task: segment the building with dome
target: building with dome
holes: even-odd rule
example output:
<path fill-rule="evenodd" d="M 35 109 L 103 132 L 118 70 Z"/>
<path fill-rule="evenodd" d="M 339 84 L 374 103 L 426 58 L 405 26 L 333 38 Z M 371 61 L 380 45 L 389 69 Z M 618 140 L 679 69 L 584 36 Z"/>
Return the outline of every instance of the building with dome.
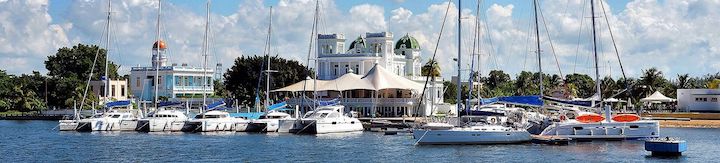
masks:
<path fill-rule="evenodd" d="M 356 38 L 346 47 L 346 37 L 342 34 L 318 34 L 317 39 L 317 61 L 318 82 L 325 83 L 337 83 L 328 85 L 318 85 L 318 97 L 322 100 L 330 100 L 337 99 L 342 105 L 346 106 L 347 111 L 356 111 L 360 117 L 383 117 L 422 116 L 429 115 L 439 110 L 432 110 L 429 105 L 433 99 L 436 104 L 443 102 L 443 89 L 442 81 L 430 82 L 427 88 L 423 89 L 426 77 L 420 75 L 423 64 L 421 56 L 421 47 L 416 39 L 407 33 L 395 42 L 391 32 L 380 32 L 378 33 L 367 33 Z M 306 105 L 299 108 L 302 113 L 311 110 L 312 102 L 302 100 L 302 95 L 296 92 L 313 91 L 309 89 L 305 90 L 291 89 L 286 87 L 274 91 L 294 93 L 280 95 L 290 99 L 286 100 L 289 105 Z M 375 89 L 362 88 L 348 89 L 342 89 L 343 85 L 356 85 L 364 82 L 368 78 L 374 78 Z M 408 81 L 421 88 L 414 87 L 410 90 L 406 87 L 386 87 L 397 83 L 399 81 Z M 424 107 L 417 107 L 423 90 L 426 91 L 423 100 Z M 348 74 L 358 76 L 357 82 L 342 77 Z M 301 82 L 295 85 L 305 85 Z"/>
<path fill-rule="evenodd" d="M 154 101 L 155 87 L 158 87 L 158 96 L 166 98 L 172 101 L 185 101 L 188 99 L 182 100 L 176 100 L 179 98 L 202 99 L 202 94 L 212 95 L 214 93 L 213 82 L 214 69 L 210 68 L 194 67 L 184 63 L 178 66 L 177 64 L 169 64 L 167 53 L 167 46 L 164 41 L 160 40 L 154 43 L 152 47 L 152 56 L 151 65 L 146 67 L 142 66 L 132 67 L 130 72 L 129 85 L 130 89 L 134 98 L 144 101 Z M 158 68 L 158 86 L 155 85 L 156 68 Z M 203 84 L 207 85 L 203 88 Z"/>

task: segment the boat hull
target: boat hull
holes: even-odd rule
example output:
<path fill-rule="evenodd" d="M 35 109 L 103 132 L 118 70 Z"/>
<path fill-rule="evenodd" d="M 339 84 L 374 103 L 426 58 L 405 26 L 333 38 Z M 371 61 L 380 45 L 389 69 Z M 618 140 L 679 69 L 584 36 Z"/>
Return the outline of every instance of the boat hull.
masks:
<path fill-rule="evenodd" d="M 547 136 L 552 136 L 575 139 L 575 140 L 582 139 L 631 139 L 654 138 L 659 137 L 659 123 L 656 121 L 638 121 L 634 122 L 610 122 L 588 123 L 582 123 L 572 122 L 555 124 L 546 128 L 540 135 Z"/>
<path fill-rule="evenodd" d="M 206 120 L 193 120 L 186 122 L 182 128 L 182 131 L 187 132 L 203 132 L 224 131 L 236 131 L 236 127 L 235 127 L 237 122 L 231 121 L 226 121 Z"/>
<path fill-rule="evenodd" d="M 59 131 L 73 131 L 77 130 L 79 122 L 80 121 L 74 120 L 60 120 L 58 125 Z"/>
<path fill-rule="evenodd" d="M 185 121 L 169 119 L 143 119 L 138 121 L 138 131 L 147 132 L 177 132 L 182 131 L 183 126 L 184 128 Z"/>
<path fill-rule="evenodd" d="M 334 121 L 312 120 L 300 120 L 296 122 L 296 123 L 294 128 L 288 132 L 299 134 L 316 134 L 337 133 L 350 132 L 363 131 L 363 125 L 358 121 Z"/>
<path fill-rule="evenodd" d="M 413 136 L 418 145 L 439 145 L 462 144 L 514 144 L 527 142 L 532 139 L 530 133 L 521 130 L 501 131 L 486 131 L 464 130 L 435 130 L 415 129 L 413 132 Z"/>
<path fill-rule="evenodd" d="M 87 132 L 92 131 L 135 131 L 138 126 L 138 120 L 121 120 L 105 118 L 97 119 L 81 120 L 78 124 L 77 131 L 83 131 Z"/>

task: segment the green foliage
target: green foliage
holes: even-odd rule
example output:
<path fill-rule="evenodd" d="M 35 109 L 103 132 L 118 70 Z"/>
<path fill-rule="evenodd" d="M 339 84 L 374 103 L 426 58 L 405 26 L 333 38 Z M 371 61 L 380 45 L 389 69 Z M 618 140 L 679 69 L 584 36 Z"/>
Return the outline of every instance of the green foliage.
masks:
<path fill-rule="evenodd" d="M 595 92 L 595 83 L 593 79 L 588 75 L 584 74 L 580 74 L 574 73 L 576 74 L 570 74 L 566 75 L 565 79 L 565 83 L 567 83 L 570 90 L 573 94 L 573 96 L 583 98 L 591 97 Z"/>
<path fill-rule="evenodd" d="M 430 61 L 429 61 L 421 67 L 421 75 L 424 76 L 439 77 L 440 75 L 440 70 L 439 66 L 437 62 L 432 60 Z"/>
<path fill-rule="evenodd" d="M 258 90 L 258 83 L 262 82 L 259 93 L 260 97 L 264 96 L 264 90 L 265 76 L 261 74 L 261 71 L 265 70 L 266 57 L 262 56 L 243 56 L 236 59 L 233 66 L 224 74 L 224 89 L 233 97 L 239 100 L 240 103 L 249 104 L 253 103 Z M 308 73 L 308 68 L 297 61 L 275 57 L 271 57 L 271 70 L 276 70 L 279 72 L 272 73 L 270 82 L 271 89 L 276 89 L 290 85 L 303 80 L 309 76 L 313 76 L 312 73 Z M 263 80 L 259 80 L 262 76 Z"/>
<path fill-rule="evenodd" d="M 222 80 L 218 79 L 216 79 L 213 81 L 214 91 L 214 96 L 223 97 L 227 97 L 228 93 L 225 88 L 223 84 Z"/>

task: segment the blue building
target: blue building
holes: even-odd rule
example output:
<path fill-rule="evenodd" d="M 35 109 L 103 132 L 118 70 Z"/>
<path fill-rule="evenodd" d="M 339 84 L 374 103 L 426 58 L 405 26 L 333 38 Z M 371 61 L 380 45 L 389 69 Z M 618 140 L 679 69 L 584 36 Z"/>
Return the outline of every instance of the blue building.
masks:
<path fill-rule="evenodd" d="M 153 47 L 152 62 L 151 66 L 145 67 L 132 67 L 130 73 L 130 87 L 132 91 L 132 95 L 137 99 L 144 101 L 153 101 L 155 93 L 155 86 L 156 67 L 158 67 L 158 96 L 165 97 L 170 99 L 179 98 L 201 98 L 203 94 L 210 96 L 214 93 L 213 82 L 213 78 L 214 70 L 211 68 L 193 67 L 186 64 L 182 64 L 178 67 L 176 63 L 169 66 L 166 54 L 166 44 L 161 40 L 154 42 Z"/>

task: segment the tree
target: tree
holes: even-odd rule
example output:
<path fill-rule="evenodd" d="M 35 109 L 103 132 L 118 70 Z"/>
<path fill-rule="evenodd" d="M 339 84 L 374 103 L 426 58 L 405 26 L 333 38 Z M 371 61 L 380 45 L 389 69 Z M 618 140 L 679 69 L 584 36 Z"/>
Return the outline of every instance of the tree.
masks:
<path fill-rule="evenodd" d="M 450 81 L 444 81 L 443 84 L 445 90 L 443 96 L 445 104 L 446 103 L 456 104 L 457 92 L 457 84 L 454 83 Z"/>
<path fill-rule="evenodd" d="M 570 74 L 566 75 L 565 79 L 565 83 L 569 84 L 569 86 L 568 86 L 575 97 L 586 98 L 591 96 L 596 93 L 595 88 L 595 83 L 593 79 L 589 76 L 585 74 L 580 74 L 574 73 L 576 74 Z"/>
<path fill-rule="evenodd" d="M 106 50 L 100 48 L 96 45 L 89 45 L 79 44 L 71 48 L 65 47 L 59 49 L 55 55 L 48 56 L 48 58 L 45 62 L 45 66 L 48 71 L 48 75 L 55 77 L 70 78 L 74 78 L 83 80 L 87 80 L 90 70 L 93 66 L 93 61 L 96 61 L 94 67 L 92 80 L 100 80 L 100 76 L 104 76 L 105 66 Z M 115 79 L 119 77 L 117 71 L 118 66 L 111 61 L 107 62 L 109 67 L 108 74 L 111 79 Z M 97 61 L 95 59 L 97 53 Z"/>
<path fill-rule="evenodd" d="M 692 78 L 689 77 L 689 74 L 678 74 L 677 77 L 678 77 L 677 82 L 675 85 L 676 89 L 686 89 L 691 87 L 690 85 Z"/>
<path fill-rule="evenodd" d="M 516 77 L 515 84 L 516 91 L 515 95 L 530 95 L 537 94 L 539 89 L 537 86 L 536 81 L 534 78 L 532 73 L 527 71 L 523 71 Z"/>
<path fill-rule="evenodd" d="M 426 64 L 425 63 L 421 69 L 421 75 L 424 76 L 439 77 L 440 75 L 440 70 L 439 66 L 437 62 L 430 60 L 432 61 L 428 61 Z"/>
<path fill-rule="evenodd" d="M 264 96 L 264 87 L 258 87 L 265 84 L 265 77 L 260 73 L 265 69 L 266 61 L 264 56 L 244 56 L 236 59 L 233 66 L 223 75 L 224 79 L 224 87 L 227 92 L 241 103 L 249 104 L 254 101 L 257 91 L 259 96 Z M 275 57 L 271 57 L 271 69 L 279 71 L 271 74 L 271 89 L 277 89 L 303 80 L 307 77 L 312 76 L 313 73 L 309 73 L 308 68 L 297 61 Z"/>
<path fill-rule="evenodd" d="M 52 106 L 67 107 L 71 107 L 76 103 L 80 105 L 90 72 L 95 60 L 92 80 L 100 80 L 100 76 L 104 76 L 105 66 L 106 50 L 102 49 L 95 45 L 89 45 L 79 44 L 71 48 L 65 47 L 59 49 L 55 55 L 49 56 L 45 62 L 45 66 L 48 71 L 49 78 L 47 83 L 48 87 L 48 105 Z M 108 75 L 111 79 L 115 79 L 119 78 L 117 71 L 118 66 L 110 61 L 108 64 Z M 87 97 L 93 97 L 89 90 Z"/>
<path fill-rule="evenodd" d="M 214 96 L 223 97 L 227 97 L 227 93 L 228 94 L 223 84 L 222 80 L 218 79 L 216 79 L 213 81 L 214 89 Z"/>

